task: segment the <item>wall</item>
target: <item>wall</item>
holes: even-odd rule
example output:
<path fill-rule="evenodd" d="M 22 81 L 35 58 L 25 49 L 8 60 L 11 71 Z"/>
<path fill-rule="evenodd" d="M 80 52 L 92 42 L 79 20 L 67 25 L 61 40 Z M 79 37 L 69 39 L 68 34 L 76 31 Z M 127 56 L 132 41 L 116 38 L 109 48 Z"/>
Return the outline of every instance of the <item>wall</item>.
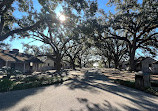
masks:
<path fill-rule="evenodd" d="M 15 63 L 15 69 L 20 71 L 23 72 L 24 70 L 24 63 Z"/>
<path fill-rule="evenodd" d="M 153 72 L 151 70 L 153 66 L 153 62 L 155 62 L 157 61 L 151 58 L 148 58 L 142 61 L 142 71 L 145 72 L 151 72 L 149 73 Z M 149 65 L 151 64 L 151 69 L 149 69 Z"/>
<path fill-rule="evenodd" d="M 5 67 L 5 61 L 1 59 L 0 60 L 0 67 L 1 69 L 4 65 Z"/>
<path fill-rule="evenodd" d="M 39 71 L 43 71 L 50 70 L 54 69 L 54 61 L 48 58 L 44 61 L 44 63 L 39 65 Z"/>
<path fill-rule="evenodd" d="M 153 72 L 154 74 L 158 74 L 158 64 L 153 64 Z"/>

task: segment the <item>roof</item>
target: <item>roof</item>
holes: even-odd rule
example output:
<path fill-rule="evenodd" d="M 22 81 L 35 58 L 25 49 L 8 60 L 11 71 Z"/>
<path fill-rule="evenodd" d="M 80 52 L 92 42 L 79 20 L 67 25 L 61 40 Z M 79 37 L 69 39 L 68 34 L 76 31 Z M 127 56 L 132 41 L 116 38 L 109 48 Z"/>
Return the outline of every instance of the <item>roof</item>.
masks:
<path fill-rule="evenodd" d="M 158 64 L 158 61 L 157 61 L 152 64 Z"/>
<path fill-rule="evenodd" d="M 40 56 L 37 57 L 40 61 L 45 62 L 47 60 L 47 56 L 42 56 L 38 57 Z"/>
<path fill-rule="evenodd" d="M 40 63 L 41 61 L 37 58 L 31 55 L 17 52 L 6 50 L 0 50 L 0 59 L 5 60 L 3 61 L 17 62 L 33 62 Z"/>
<path fill-rule="evenodd" d="M 152 59 L 153 61 L 157 61 L 156 60 L 150 57 L 140 57 L 136 60 L 135 61 L 137 62 L 141 62 L 147 59 Z"/>
<path fill-rule="evenodd" d="M 25 61 L 29 62 L 38 63 L 43 63 L 41 60 L 36 57 L 31 57 L 27 60 Z"/>
<path fill-rule="evenodd" d="M 41 60 L 43 62 L 44 62 L 49 59 L 52 60 L 54 60 L 52 59 L 56 57 L 53 55 L 38 55 L 37 58 Z"/>

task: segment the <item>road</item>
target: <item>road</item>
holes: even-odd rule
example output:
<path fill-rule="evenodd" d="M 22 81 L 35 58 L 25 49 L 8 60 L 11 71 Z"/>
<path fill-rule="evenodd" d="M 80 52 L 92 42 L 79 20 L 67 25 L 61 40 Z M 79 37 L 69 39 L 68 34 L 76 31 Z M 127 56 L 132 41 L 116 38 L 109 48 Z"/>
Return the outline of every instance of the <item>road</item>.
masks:
<path fill-rule="evenodd" d="M 115 84 L 113 83 L 109 80 L 102 74 L 94 70 L 95 71 L 88 72 L 81 74 L 76 75 L 72 80 L 62 83 L 64 84 L 53 85 L 45 87 L 29 89 L 25 90 L 13 91 L 4 93 L 0 93 L 0 111 L 109 111 L 140 111 L 138 110 L 145 111 L 157 111 L 158 109 L 158 97 L 136 90 Z M 73 72 L 73 75 L 75 75 L 75 72 Z"/>

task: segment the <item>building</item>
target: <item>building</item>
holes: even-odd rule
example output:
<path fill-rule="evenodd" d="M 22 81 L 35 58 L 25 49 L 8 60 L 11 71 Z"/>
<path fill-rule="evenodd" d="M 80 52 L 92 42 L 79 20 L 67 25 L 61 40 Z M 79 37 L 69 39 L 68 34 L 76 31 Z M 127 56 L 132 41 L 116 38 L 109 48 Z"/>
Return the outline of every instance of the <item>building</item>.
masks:
<path fill-rule="evenodd" d="M 149 57 L 139 57 L 136 61 L 136 69 L 137 71 L 141 71 L 149 73 L 153 72 L 153 67 L 154 69 L 153 63 L 157 61 L 156 60 Z"/>
<path fill-rule="evenodd" d="M 38 59 L 40 59 L 43 63 L 44 64 L 40 64 L 40 70 L 38 71 L 44 71 L 51 70 L 55 70 L 56 68 L 55 69 L 56 65 L 56 62 L 51 58 L 53 57 L 40 55 L 39 54 Z M 62 60 L 61 64 L 63 69 L 67 69 L 70 68 L 70 63 L 66 62 L 63 62 Z"/>
<path fill-rule="evenodd" d="M 46 56 L 41 56 L 37 58 L 40 59 L 43 63 L 44 64 L 40 64 L 40 71 L 44 71 L 51 70 L 55 69 L 55 62 L 50 58 Z"/>
<path fill-rule="evenodd" d="M 157 61 L 153 63 L 153 69 L 152 69 L 154 74 L 158 74 L 158 61 Z"/>
<path fill-rule="evenodd" d="M 41 61 L 37 58 L 31 55 L 26 54 L 22 53 L 21 52 L 20 54 L 18 49 L 13 49 L 12 51 L 6 50 L 0 50 L 0 68 L 4 67 L 4 66 L 12 68 L 16 70 L 18 70 L 25 73 L 26 72 L 31 72 L 38 71 L 39 69 L 39 64 L 40 64 L 43 62 Z"/>
<path fill-rule="evenodd" d="M 155 59 L 148 57 L 139 57 L 139 58 L 135 60 L 135 70 L 137 71 L 141 71 L 147 73 L 154 73 L 154 74 L 158 73 L 158 61 L 155 60 Z M 129 61 L 126 61 L 122 63 L 122 68 L 128 70 L 129 68 Z"/>

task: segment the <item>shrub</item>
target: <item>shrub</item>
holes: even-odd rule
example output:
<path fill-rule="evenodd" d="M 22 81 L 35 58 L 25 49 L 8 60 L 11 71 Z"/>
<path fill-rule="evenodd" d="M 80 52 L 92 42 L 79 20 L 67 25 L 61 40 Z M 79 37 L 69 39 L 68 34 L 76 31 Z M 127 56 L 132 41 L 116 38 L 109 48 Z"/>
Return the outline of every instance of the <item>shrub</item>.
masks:
<path fill-rule="evenodd" d="M 0 69 L 0 73 L 3 74 L 7 75 L 7 78 L 10 78 L 12 76 L 10 75 L 22 74 L 22 72 L 18 70 L 12 69 L 14 68 L 6 67 L 2 67 L 4 68 Z"/>
<path fill-rule="evenodd" d="M 135 86 L 135 82 L 131 81 L 126 81 L 117 79 L 115 80 L 114 81 L 114 82 L 125 86 L 134 88 Z"/>
<path fill-rule="evenodd" d="M 4 80 L 3 78 L 0 82 L 0 90 L 1 92 L 8 91 L 12 89 L 15 83 L 15 82 L 12 81 L 6 78 Z"/>
<path fill-rule="evenodd" d="M 146 87 L 145 92 L 158 96 L 158 91 L 154 89 L 151 87 L 148 88 L 147 89 Z"/>
<path fill-rule="evenodd" d="M 27 77 L 22 80 L 22 81 L 26 83 L 29 82 L 34 82 L 39 80 L 37 76 L 30 76 L 32 77 Z"/>
<path fill-rule="evenodd" d="M 40 82 L 31 82 L 27 83 L 23 83 L 17 84 L 13 87 L 13 90 L 19 90 L 32 88 L 36 87 L 41 86 Z"/>
<path fill-rule="evenodd" d="M 151 82 L 151 86 L 154 87 L 158 87 L 158 83 L 154 82 Z"/>

